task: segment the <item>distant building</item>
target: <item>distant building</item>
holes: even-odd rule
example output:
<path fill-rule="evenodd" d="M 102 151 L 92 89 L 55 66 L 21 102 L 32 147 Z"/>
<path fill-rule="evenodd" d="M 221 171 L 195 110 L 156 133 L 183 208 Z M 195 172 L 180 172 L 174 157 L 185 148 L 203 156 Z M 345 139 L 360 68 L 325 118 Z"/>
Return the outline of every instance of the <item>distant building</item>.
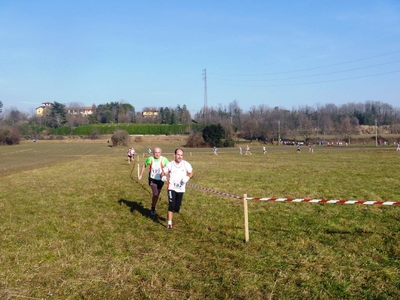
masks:
<path fill-rule="evenodd" d="M 42 105 L 36 108 L 36 115 L 40 116 L 44 116 L 48 114 L 52 106 L 52 103 L 50 102 L 45 102 L 43 103 L 42 104 Z"/>
<path fill-rule="evenodd" d="M 65 107 L 65 110 L 67 114 L 76 115 L 82 115 L 87 116 L 93 114 L 94 110 L 93 107 Z M 53 104 L 54 103 L 48 102 L 43 102 L 42 105 L 36 108 L 36 115 L 40 116 L 44 116 L 49 114 L 50 111 Z"/>
<path fill-rule="evenodd" d="M 143 111 L 142 114 L 143 117 L 157 117 L 158 115 L 158 111 Z"/>
<path fill-rule="evenodd" d="M 94 114 L 93 113 L 93 107 L 65 107 L 67 114 L 76 115 L 82 115 L 86 116 Z"/>

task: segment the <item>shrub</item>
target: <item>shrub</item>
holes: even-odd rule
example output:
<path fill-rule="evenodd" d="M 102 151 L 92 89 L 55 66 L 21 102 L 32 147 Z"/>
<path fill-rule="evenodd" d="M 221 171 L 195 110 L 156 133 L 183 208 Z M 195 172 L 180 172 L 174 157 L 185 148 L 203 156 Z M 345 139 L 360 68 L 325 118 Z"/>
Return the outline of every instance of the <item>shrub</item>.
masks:
<path fill-rule="evenodd" d="M 1 144 L 6 145 L 12 145 L 19 144 L 20 140 L 20 133 L 18 129 L 14 127 L 0 127 L 0 146 Z"/>
<path fill-rule="evenodd" d="M 111 139 L 113 146 L 121 145 L 126 146 L 128 146 L 130 136 L 129 138 L 129 136 L 128 132 L 124 130 L 116 130 L 112 136 Z"/>
<path fill-rule="evenodd" d="M 225 140 L 223 144 L 224 147 L 234 147 L 235 145 L 235 141 L 233 140 Z"/>
<path fill-rule="evenodd" d="M 193 148 L 197 147 L 201 147 L 205 146 L 205 143 L 201 132 L 196 132 L 198 133 L 194 133 L 189 136 L 186 145 L 186 147 L 190 147 Z"/>

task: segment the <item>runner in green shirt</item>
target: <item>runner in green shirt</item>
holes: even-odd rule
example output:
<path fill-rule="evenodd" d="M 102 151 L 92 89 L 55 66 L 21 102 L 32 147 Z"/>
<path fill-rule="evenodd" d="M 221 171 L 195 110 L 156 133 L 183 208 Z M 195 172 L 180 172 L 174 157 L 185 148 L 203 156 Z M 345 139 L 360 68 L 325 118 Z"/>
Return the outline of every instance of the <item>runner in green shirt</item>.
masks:
<path fill-rule="evenodd" d="M 153 150 L 152 156 L 148 157 L 141 170 L 141 172 L 138 178 L 139 182 L 141 180 L 144 172 L 147 166 L 150 166 L 149 174 L 148 179 L 149 186 L 151 187 L 152 193 L 151 216 L 154 217 L 156 216 L 156 212 L 155 208 L 159 198 L 160 193 L 164 184 L 164 183 L 161 179 L 161 174 L 162 170 L 166 165 L 169 162 L 167 158 L 161 156 L 162 151 L 160 147 L 155 147 Z"/>

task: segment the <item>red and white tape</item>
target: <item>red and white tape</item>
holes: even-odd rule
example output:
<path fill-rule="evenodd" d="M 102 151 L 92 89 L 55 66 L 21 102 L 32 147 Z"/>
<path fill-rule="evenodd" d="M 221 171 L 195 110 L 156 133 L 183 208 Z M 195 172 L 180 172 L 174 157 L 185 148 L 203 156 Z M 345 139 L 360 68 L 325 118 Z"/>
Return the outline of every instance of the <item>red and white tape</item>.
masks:
<path fill-rule="evenodd" d="M 187 183 L 187 186 L 190 187 L 212 193 L 227 197 L 238 199 L 247 200 L 265 201 L 284 202 L 291 202 L 298 203 L 302 202 L 311 203 L 317 203 L 340 204 L 352 204 L 375 205 L 398 206 L 400 206 L 400 202 L 380 201 L 372 201 L 350 200 L 337 200 L 319 199 L 297 198 L 268 198 L 250 197 L 246 197 L 246 198 L 238 196 L 231 194 L 219 192 L 214 190 Z"/>
<path fill-rule="evenodd" d="M 354 204 L 375 205 L 386 205 L 390 206 L 392 205 L 397 206 L 395 205 L 400 205 L 400 202 L 378 201 L 371 201 L 349 200 L 339 200 L 317 199 L 311 199 L 303 198 L 305 199 L 291 198 L 245 198 L 245 200 L 271 201 L 280 202 L 297 202 L 318 203 L 340 204 Z"/>

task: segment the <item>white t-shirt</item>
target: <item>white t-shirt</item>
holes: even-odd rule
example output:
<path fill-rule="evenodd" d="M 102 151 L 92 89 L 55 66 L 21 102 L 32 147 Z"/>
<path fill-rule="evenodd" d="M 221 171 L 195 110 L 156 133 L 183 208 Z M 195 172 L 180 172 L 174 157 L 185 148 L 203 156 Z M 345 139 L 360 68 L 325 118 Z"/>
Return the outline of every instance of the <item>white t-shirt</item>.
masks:
<path fill-rule="evenodd" d="M 173 190 L 177 192 L 185 192 L 185 190 L 186 184 L 182 182 L 182 179 L 186 176 L 193 171 L 193 169 L 190 163 L 184 160 L 182 160 L 179 164 L 174 161 L 170 161 L 164 168 L 164 173 L 168 173 L 169 175 L 168 190 Z"/>

